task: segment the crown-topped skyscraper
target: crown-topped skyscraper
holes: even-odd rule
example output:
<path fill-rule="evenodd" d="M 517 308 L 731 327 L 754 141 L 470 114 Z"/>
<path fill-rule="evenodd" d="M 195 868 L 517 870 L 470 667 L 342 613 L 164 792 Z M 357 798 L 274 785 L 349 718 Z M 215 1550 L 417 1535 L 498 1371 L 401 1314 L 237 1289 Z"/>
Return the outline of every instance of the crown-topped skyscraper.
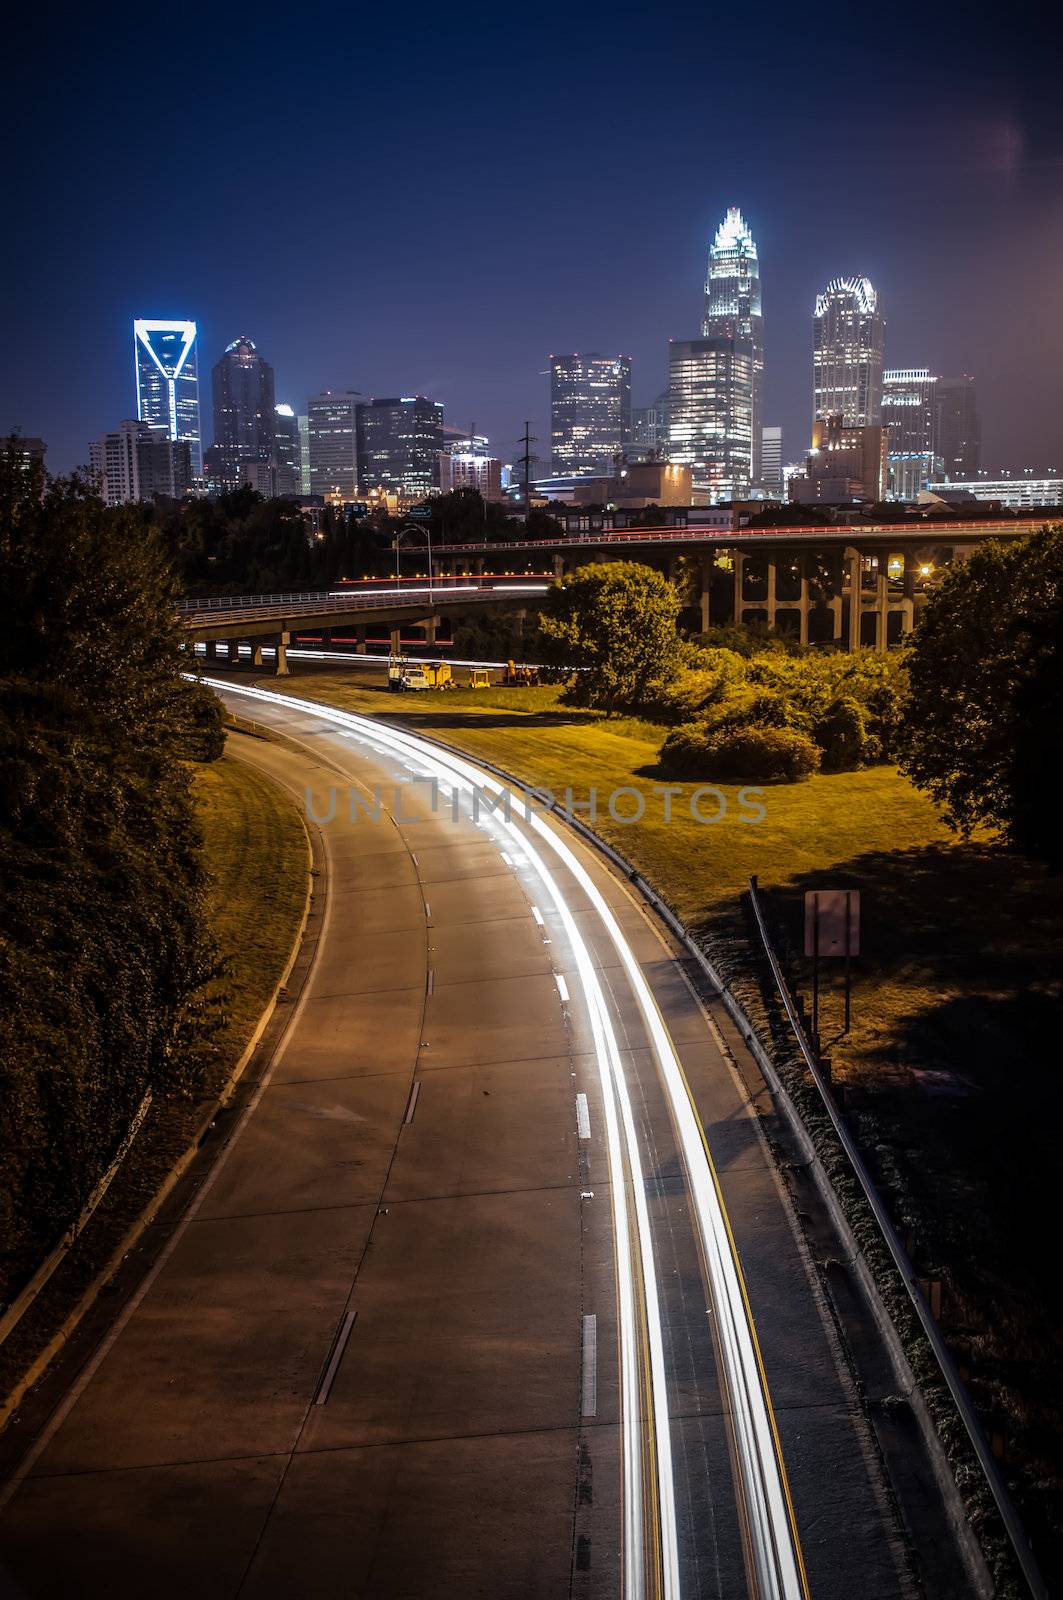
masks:
<path fill-rule="evenodd" d="M 764 362 L 762 300 L 757 247 L 740 209 L 731 206 L 718 229 L 709 253 L 702 332 L 705 338 L 720 337 L 747 340 L 752 348 L 751 438 L 750 482 L 758 485 L 761 474 L 761 446 L 763 419 L 763 386 Z"/>

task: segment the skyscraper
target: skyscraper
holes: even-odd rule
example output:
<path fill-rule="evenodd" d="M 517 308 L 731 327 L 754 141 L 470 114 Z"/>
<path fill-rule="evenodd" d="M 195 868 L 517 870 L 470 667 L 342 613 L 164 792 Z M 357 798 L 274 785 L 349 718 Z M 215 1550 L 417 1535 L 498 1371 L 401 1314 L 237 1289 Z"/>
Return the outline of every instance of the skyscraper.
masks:
<path fill-rule="evenodd" d="M 769 498 L 782 500 L 784 495 L 783 448 L 783 429 L 779 426 L 764 426 L 761 431 L 762 445 L 760 484 L 764 492 Z"/>
<path fill-rule="evenodd" d="M 748 341 L 752 352 L 751 381 L 751 457 L 748 481 L 755 484 L 761 479 L 761 448 L 763 417 L 763 386 L 764 364 L 762 301 L 757 247 L 739 208 L 730 207 L 719 227 L 709 253 L 702 332 L 704 337 L 733 337 Z M 736 399 L 735 410 L 744 410 L 745 401 Z"/>
<path fill-rule="evenodd" d="M 612 358 L 592 353 L 551 356 L 551 468 L 555 475 L 591 474 L 609 465 L 629 441 L 631 433 L 631 361 L 624 356 Z"/>
<path fill-rule="evenodd" d="M 358 406 L 358 474 L 363 496 L 375 488 L 397 495 L 400 503 L 412 503 L 423 499 L 439 486 L 439 458 L 443 442 L 443 404 L 418 395 L 410 397 L 373 399 Z"/>
<path fill-rule="evenodd" d="M 357 400 L 354 392 L 325 392 L 309 399 L 307 412 L 308 452 L 310 475 L 310 492 L 315 495 L 335 496 L 352 503 L 358 499 L 357 419 Z"/>
<path fill-rule="evenodd" d="M 974 480 L 980 468 L 980 425 L 974 377 L 965 375 L 957 378 L 939 378 L 937 385 L 937 444 L 944 479 L 953 481 Z"/>
<path fill-rule="evenodd" d="M 274 463 L 276 471 L 276 492 L 278 496 L 298 496 L 302 494 L 302 450 L 298 418 L 290 405 L 277 404 L 274 409 Z"/>
<path fill-rule="evenodd" d="M 107 505 L 152 501 L 157 496 L 180 498 L 191 490 L 192 464 L 190 443 L 186 440 L 173 440 L 165 427 L 154 427 L 134 418 L 120 423 L 117 429 L 91 441 L 89 447 L 90 469 L 98 481 L 102 497 Z"/>
<path fill-rule="evenodd" d="M 309 438 L 309 417 L 306 413 L 298 415 L 297 420 L 300 445 L 301 495 L 308 497 L 311 493 L 311 484 Z"/>
<path fill-rule="evenodd" d="M 262 358 L 252 340 L 242 335 L 230 343 L 212 370 L 214 443 L 225 482 L 234 488 L 240 481 L 239 463 L 245 460 L 268 460 L 272 454 L 274 439 L 274 376 L 272 366 Z"/>
<path fill-rule="evenodd" d="M 633 408 L 629 459 L 667 459 L 670 447 L 669 418 L 669 397 L 667 389 L 649 406 Z"/>
<path fill-rule="evenodd" d="M 884 321 L 876 292 L 867 277 L 833 279 L 815 300 L 814 321 L 813 385 L 814 391 L 814 420 L 840 414 L 845 425 L 880 426 L 884 340 Z"/>
<path fill-rule="evenodd" d="M 187 441 L 193 472 L 200 477 L 203 469 L 199 396 L 196 322 L 184 320 L 135 319 L 133 323 L 137 418 L 150 426 L 165 428 L 171 441 Z"/>
<path fill-rule="evenodd" d="M 718 335 L 697 340 L 669 343 L 670 461 L 690 465 L 695 496 L 710 503 L 741 497 L 749 493 L 752 456 L 752 387 L 753 349 L 751 340 L 735 336 Z"/>
<path fill-rule="evenodd" d="M 928 483 L 937 475 L 937 413 L 936 390 L 938 379 L 925 369 L 889 369 L 883 372 L 882 421 L 887 432 L 888 497 L 892 500 L 915 503 Z"/>

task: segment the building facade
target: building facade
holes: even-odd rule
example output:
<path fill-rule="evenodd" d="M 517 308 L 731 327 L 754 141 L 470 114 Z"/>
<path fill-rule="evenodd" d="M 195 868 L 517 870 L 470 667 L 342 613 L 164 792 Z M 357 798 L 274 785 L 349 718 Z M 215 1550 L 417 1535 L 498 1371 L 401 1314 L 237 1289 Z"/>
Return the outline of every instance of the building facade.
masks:
<path fill-rule="evenodd" d="M 819 420 L 839 413 L 846 424 L 854 426 L 881 426 L 882 379 L 884 346 L 884 321 L 878 296 L 867 277 L 835 278 L 816 299 L 813 323 L 813 417 Z"/>
<path fill-rule="evenodd" d="M 761 429 L 761 459 L 760 486 L 767 499 L 784 500 L 783 431 L 780 426 L 768 426 Z"/>
<path fill-rule="evenodd" d="M 354 503 L 358 498 L 357 400 L 353 392 L 325 392 L 308 399 L 307 432 L 310 493 Z"/>
<path fill-rule="evenodd" d="M 813 425 L 812 444 L 803 477 L 791 479 L 790 492 L 795 503 L 842 505 L 863 502 L 877 503 L 885 499 L 887 476 L 887 431 L 880 426 L 847 424 L 839 412 L 827 418 L 816 420 Z"/>
<path fill-rule="evenodd" d="M 749 342 L 752 354 L 750 379 L 751 439 L 751 458 L 746 482 L 757 486 L 761 479 L 761 449 L 763 418 L 764 348 L 761 288 L 757 247 L 739 208 L 731 206 L 717 231 L 709 254 L 702 333 L 704 337 L 736 337 Z M 742 397 L 736 400 L 734 410 L 743 412 L 746 400 Z"/>
<path fill-rule="evenodd" d="M 996 502 L 1014 511 L 1032 511 L 1063 506 L 1063 478 L 1056 476 L 1038 476 L 1023 474 L 992 479 L 979 477 L 968 481 L 951 480 L 930 483 L 922 498 L 924 503 L 931 503 L 940 496 L 941 503 L 961 511 L 965 503 Z"/>
<path fill-rule="evenodd" d="M 203 460 L 198 375 L 197 326 L 193 320 L 137 319 L 133 322 L 137 418 L 151 427 L 164 428 L 170 440 L 188 443 L 194 475 L 202 476 Z"/>
<path fill-rule="evenodd" d="M 301 479 L 300 492 L 305 498 L 311 494 L 310 458 L 309 445 L 309 417 L 306 413 L 298 415 L 297 421 L 300 444 L 300 463 Z"/>
<path fill-rule="evenodd" d="M 439 487 L 442 493 L 468 488 L 476 490 L 484 500 L 501 502 L 504 497 L 502 483 L 502 461 L 479 451 L 455 449 L 441 451 L 439 459 Z"/>
<path fill-rule="evenodd" d="M 302 495 L 302 445 L 299 427 L 299 421 L 291 405 L 280 403 L 274 407 L 274 446 L 272 460 L 276 474 L 276 494 L 283 497 L 297 497 Z"/>
<path fill-rule="evenodd" d="M 631 396 L 631 362 L 626 356 L 604 357 L 596 353 L 551 356 L 551 461 L 554 474 L 593 473 L 611 465 L 630 441 L 632 419 Z"/>
<path fill-rule="evenodd" d="M 357 409 L 358 441 L 358 476 L 362 497 L 366 498 L 375 490 L 396 496 L 399 504 L 413 504 L 439 489 L 439 459 L 443 443 L 443 404 L 421 396 L 376 399 L 360 404 Z"/>
<path fill-rule="evenodd" d="M 690 467 L 695 501 L 709 504 L 749 496 L 752 464 L 752 389 L 753 349 L 749 339 L 719 335 L 692 341 L 673 340 L 669 347 L 670 460 Z"/>
<path fill-rule="evenodd" d="M 886 369 L 883 374 L 882 421 L 887 431 L 887 497 L 894 501 L 915 503 L 926 486 L 939 472 L 937 448 L 937 379 L 927 368 Z"/>
<path fill-rule="evenodd" d="M 668 391 L 664 391 L 650 406 L 633 408 L 630 444 L 627 451 L 629 460 L 642 460 L 667 459 L 670 447 L 670 416 Z"/>
<path fill-rule="evenodd" d="M 241 481 L 240 463 L 246 460 L 269 460 L 273 452 L 275 399 L 273 368 L 262 356 L 251 339 L 241 336 L 230 343 L 212 370 L 214 445 L 224 481 L 234 486 Z"/>
<path fill-rule="evenodd" d="M 981 430 L 974 377 L 965 375 L 957 378 L 940 378 L 937 383 L 936 397 L 937 415 L 937 447 L 941 462 L 941 477 L 961 481 L 977 478 L 981 463 Z"/>
<path fill-rule="evenodd" d="M 101 495 L 108 506 L 137 502 L 152 502 L 156 496 L 177 499 L 191 492 L 193 476 L 191 446 L 189 440 L 173 440 L 165 427 L 152 427 L 138 419 L 129 419 L 120 423 L 116 430 L 104 434 L 89 444 L 90 470 L 98 482 Z"/>

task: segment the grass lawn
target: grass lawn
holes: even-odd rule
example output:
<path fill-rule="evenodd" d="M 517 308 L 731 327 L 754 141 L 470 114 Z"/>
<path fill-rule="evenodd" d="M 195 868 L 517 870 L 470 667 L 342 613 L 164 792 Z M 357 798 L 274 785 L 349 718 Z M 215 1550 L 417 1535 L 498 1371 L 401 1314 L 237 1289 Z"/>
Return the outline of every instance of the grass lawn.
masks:
<path fill-rule="evenodd" d="M 694 784 L 679 785 L 671 824 L 665 826 L 654 763 L 665 730 L 637 719 L 612 719 L 559 706 L 557 689 L 456 691 L 389 696 L 374 669 L 299 668 L 294 678 L 274 687 L 430 732 L 561 796 L 569 785 L 580 803 L 599 791 L 598 827 L 661 891 L 751 998 L 750 928 L 741 895 L 755 872 L 798 985 L 808 981 L 801 955 L 803 894 L 808 887 L 849 886 L 862 892 L 862 956 L 854 965 L 853 1029 L 832 1044 L 835 1077 L 845 1085 L 846 1107 L 923 1272 L 944 1282 L 943 1326 L 968 1368 L 984 1416 L 1004 1437 L 1040 1551 L 1062 1524 L 1063 1291 L 1046 1255 L 1058 1209 L 1058 1131 L 1063 1115 L 1058 1056 L 1061 986 L 1058 953 L 1063 925 L 1058 881 L 982 838 L 964 844 L 946 829 L 933 805 L 891 767 L 823 777 L 764 791 L 765 821 L 755 825 L 738 822 L 737 788 L 725 786 L 728 814 L 713 826 L 692 821 L 687 803 Z M 646 796 L 645 820 L 624 826 L 608 816 L 606 797 L 615 787 L 635 787 Z M 826 997 L 822 1032 L 830 1040 L 841 1026 L 840 990 Z"/>
<path fill-rule="evenodd" d="M 206 1095 L 214 1095 L 243 1051 L 283 969 L 302 916 L 306 894 L 308 863 L 304 829 L 294 804 L 266 779 L 228 754 L 213 764 L 192 768 L 196 806 L 204 838 L 205 858 L 213 879 L 210 916 L 228 974 L 220 985 L 227 998 L 225 1025 L 217 1038 L 218 1050 L 212 1081 L 205 1086 Z M 0 1350 L 0 1397 L 10 1392 L 49 1343 L 194 1138 L 203 1115 L 203 1100 L 153 1106 L 119 1174 L 78 1242 Z"/>

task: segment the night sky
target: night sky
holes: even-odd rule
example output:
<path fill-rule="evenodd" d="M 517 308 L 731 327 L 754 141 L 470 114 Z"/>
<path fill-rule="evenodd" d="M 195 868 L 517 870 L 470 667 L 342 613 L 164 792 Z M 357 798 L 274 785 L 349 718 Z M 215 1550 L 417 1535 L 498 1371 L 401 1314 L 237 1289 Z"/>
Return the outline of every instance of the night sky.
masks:
<path fill-rule="evenodd" d="M 648 403 L 667 382 L 667 338 L 699 335 L 706 248 L 727 204 L 741 204 L 760 248 L 765 314 L 766 422 L 784 425 L 786 459 L 800 457 L 809 442 L 811 302 L 831 275 L 867 273 L 885 300 L 887 364 L 976 374 L 983 417 L 983 466 L 1063 467 L 1063 125 L 1055 37 L 1003 8 L 986 24 L 955 7 L 808 7 L 777 15 L 765 6 L 337 6 L 287 5 L 21 9 L 7 32 L 5 333 L 0 366 L 0 427 L 45 437 L 52 471 L 86 460 L 88 439 L 133 414 L 131 318 L 182 315 L 198 321 L 204 442 L 211 440 L 210 367 L 232 337 L 250 335 L 276 370 L 277 398 L 304 410 L 307 394 L 326 387 L 443 399 L 449 423 L 474 423 L 508 461 L 526 415 L 548 459 L 547 355 L 576 348 L 632 356 L 635 403 Z"/>

